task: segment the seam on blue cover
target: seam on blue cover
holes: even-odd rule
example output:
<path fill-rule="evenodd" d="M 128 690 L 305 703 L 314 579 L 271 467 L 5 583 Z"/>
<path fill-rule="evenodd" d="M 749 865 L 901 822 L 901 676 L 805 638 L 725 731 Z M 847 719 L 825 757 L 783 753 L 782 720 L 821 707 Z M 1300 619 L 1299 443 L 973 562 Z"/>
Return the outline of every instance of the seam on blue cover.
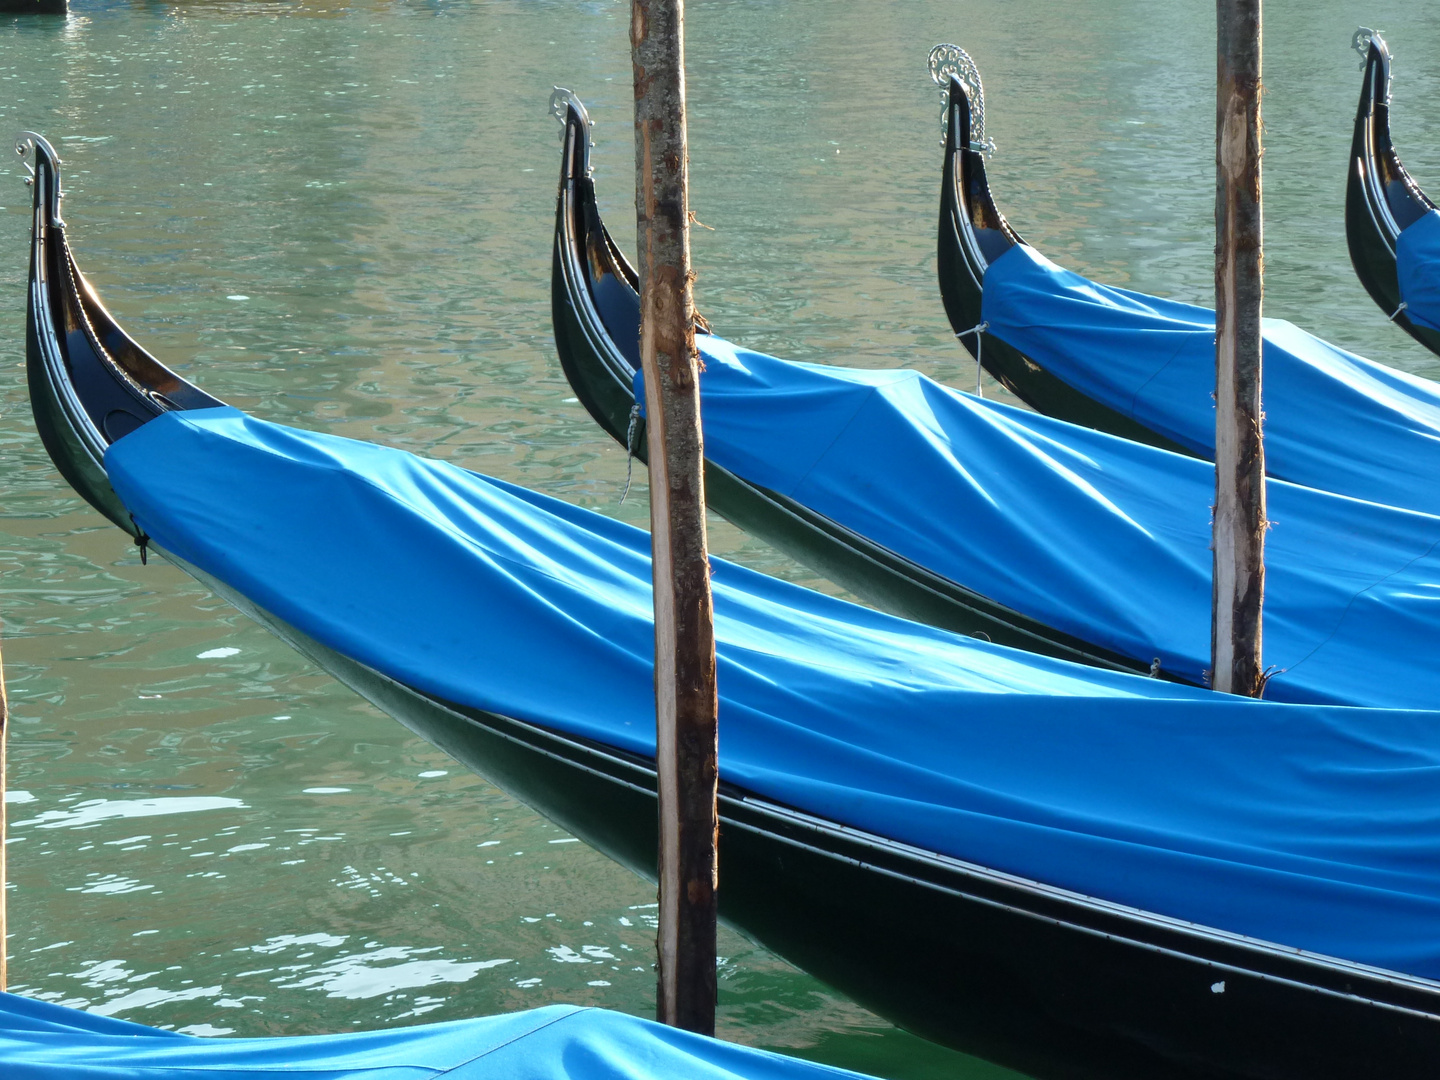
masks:
<path fill-rule="evenodd" d="M 549 1027 L 587 1011 L 594 1011 L 592 1007 L 583 1007 L 575 1006 L 568 1012 L 547 1022 L 515 1036 L 472 1057 L 436 1073 L 437 1077 L 444 1076 L 508 1047 L 524 1039 L 528 1038 Z"/>
<path fill-rule="evenodd" d="M 849 430 L 862 410 L 871 403 L 879 388 L 872 385 L 853 411 L 851 415 L 835 434 L 825 448 L 818 453 L 803 475 L 799 477 L 785 494 L 791 497 L 803 486 L 813 472 L 825 459 L 837 443 Z M 910 372 L 914 376 L 918 377 L 918 373 Z"/>
<path fill-rule="evenodd" d="M 1293 671 L 1312 657 L 1335 637 L 1356 601 L 1362 596 L 1386 581 L 1407 570 L 1418 562 L 1428 557 L 1440 544 L 1439 538 L 1430 547 L 1401 566 L 1383 575 L 1352 595 L 1329 634 L 1300 659 L 1276 674 L 1281 675 L 1288 671 Z"/>
<path fill-rule="evenodd" d="M 1168 360 L 1154 371 L 1132 393 L 1129 407 L 1132 419 L 1137 419 L 1135 416 L 1137 399 L 1147 386 L 1172 365 L 1183 349 L 1185 344 L 1183 340 L 1178 345 Z"/>

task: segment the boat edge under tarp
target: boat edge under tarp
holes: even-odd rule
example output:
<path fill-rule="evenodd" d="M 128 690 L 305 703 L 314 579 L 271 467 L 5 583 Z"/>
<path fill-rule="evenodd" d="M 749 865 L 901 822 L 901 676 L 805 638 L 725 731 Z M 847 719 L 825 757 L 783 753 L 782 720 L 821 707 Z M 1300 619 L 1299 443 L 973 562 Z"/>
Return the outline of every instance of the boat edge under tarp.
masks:
<path fill-rule="evenodd" d="M 722 917 L 751 937 L 860 1002 L 925 1037 L 1046 1078 L 1235 1077 L 1429 1076 L 1440 1057 L 1440 983 L 1322 957 L 1090 898 L 930 852 L 796 811 L 727 785 L 721 788 Z M 30 265 L 27 362 L 38 424 L 57 467 L 95 507 L 133 535 L 139 531 L 110 487 L 102 459 L 105 446 L 168 410 L 221 404 L 148 356 L 105 314 L 75 264 L 59 220 L 59 160 L 42 138 L 26 137 L 35 158 L 35 214 Z M 656 818 L 654 761 L 515 719 L 466 708 L 411 688 L 324 646 L 183 560 L 179 565 L 411 730 L 631 870 L 654 879 Z"/>

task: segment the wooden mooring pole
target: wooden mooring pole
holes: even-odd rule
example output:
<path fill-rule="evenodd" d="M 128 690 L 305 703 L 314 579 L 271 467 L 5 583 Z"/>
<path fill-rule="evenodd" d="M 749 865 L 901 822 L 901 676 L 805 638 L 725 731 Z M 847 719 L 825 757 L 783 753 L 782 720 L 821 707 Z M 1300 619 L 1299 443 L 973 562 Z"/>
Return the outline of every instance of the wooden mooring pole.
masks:
<path fill-rule="evenodd" d="M 690 261 L 682 0 L 632 0 L 631 37 L 635 100 L 636 194 L 641 311 L 641 345 L 647 421 L 653 562 L 659 802 L 659 900 L 657 1016 L 662 1023 L 713 1035 L 716 998 L 717 780 L 717 702 L 714 635 L 706 531 L 699 379 Z"/>
<path fill-rule="evenodd" d="M 1262 359 L 1263 231 L 1261 165 L 1261 0 L 1217 0 L 1218 38 L 1216 140 L 1216 498 L 1213 515 L 1213 556 L 1212 687 L 1220 691 L 1258 697 L 1263 690 L 1262 611 L 1264 584 L 1264 534 L 1267 526 L 1262 421 Z"/>

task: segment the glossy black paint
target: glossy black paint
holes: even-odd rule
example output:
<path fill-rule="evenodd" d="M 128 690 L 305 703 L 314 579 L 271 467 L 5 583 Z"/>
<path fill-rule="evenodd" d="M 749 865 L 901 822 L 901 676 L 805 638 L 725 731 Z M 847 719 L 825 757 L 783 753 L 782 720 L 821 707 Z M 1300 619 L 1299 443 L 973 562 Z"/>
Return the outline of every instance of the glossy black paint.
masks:
<path fill-rule="evenodd" d="M 985 369 L 1020 399 L 1042 414 L 1190 456 L 1190 452 L 1162 435 L 1092 399 L 992 333 L 982 332 L 983 345 L 972 330 L 982 324 L 983 281 L 989 265 L 1023 240 L 996 206 L 988 186 L 983 155 L 971 148 L 971 105 L 963 84 L 952 76 L 950 81 L 937 246 L 937 272 L 943 303 L 953 330 L 973 357 L 978 352 Z"/>
<path fill-rule="evenodd" d="M 135 528 L 105 479 L 102 461 L 105 446 L 168 409 L 213 407 L 223 404 L 169 370 L 130 338 L 113 319 L 74 263 L 65 237 L 58 155 L 43 137 L 26 132 L 16 147 L 33 160 L 33 217 L 27 301 L 27 378 L 38 429 L 53 461 L 73 487 L 106 516 L 133 535 Z"/>
<path fill-rule="evenodd" d="M 788 497 L 750 482 L 707 460 L 706 491 L 708 505 L 741 528 L 773 544 L 865 600 L 895 614 L 1035 652 L 1114 669 L 1147 672 L 1149 659 L 1126 658 L 1033 620 L 914 563 Z M 611 436 L 625 446 L 634 402 L 633 379 L 638 357 L 638 299 L 636 275 L 609 235 L 599 215 L 589 171 L 589 123 L 579 102 L 572 101 L 567 112 L 553 254 L 552 308 L 556 345 L 562 366 L 581 403 Z M 636 423 L 630 443 L 637 458 L 645 458 L 644 421 Z"/>
<path fill-rule="evenodd" d="M 1440 984 L 1310 955 L 1110 904 L 898 843 L 780 806 L 728 785 L 721 791 L 721 916 L 762 943 L 879 1012 L 923 1035 L 1054 1080 L 1128 1080 L 1132 1078 L 1429 1078 L 1440 1058 Z M 532 724 L 455 705 L 417 691 L 326 647 L 182 560 L 171 559 L 420 736 L 635 872 L 653 880 L 656 844 L 654 762 Z M 40 144 L 27 354 L 37 422 L 56 464 L 86 498 L 122 526 L 131 525 L 104 471 L 105 420 L 119 407 L 141 424 L 169 409 L 219 405 L 147 355 L 136 361 L 119 326 L 103 320 L 55 222 L 59 179 L 52 150 Z M 63 321 L 76 311 L 89 314 L 93 333 Z"/>
<path fill-rule="evenodd" d="M 1396 264 L 1396 245 L 1400 231 L 1436 207 L 1405 170 L 1392 143 L 1390 127 L 1391 58 L 1387 45 L 1377 33 L 1370 37 L 1353 135 L 1346 190 L 1345 211 L 1346 238 L 1352 262 L 1360 282 L 1385 315 L 1436 354 L 1440 356 L 1440 333 L 1412 322 L 1401 306 Z"/>

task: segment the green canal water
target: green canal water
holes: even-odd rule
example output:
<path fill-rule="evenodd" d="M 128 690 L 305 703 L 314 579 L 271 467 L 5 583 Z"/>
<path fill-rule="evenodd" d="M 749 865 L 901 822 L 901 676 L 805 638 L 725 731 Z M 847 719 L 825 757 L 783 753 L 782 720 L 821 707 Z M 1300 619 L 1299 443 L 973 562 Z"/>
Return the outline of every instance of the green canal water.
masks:
<path fill-rule="evenodd" d="M 9 949 L 12 990 L 151 1024 L 210 1034 L 304 1033 L 450 1019 L 568 1000 L 651 1014 L 653 890 L 402 730 L 168 565 L 140 566 L 135 549 L 72 494 L 46 460 L 29 417 L 22 368 L 28 197 L 14 159 L 0 169 L 0 590 L 11 704 Z M 641 524 L 647 515 L 643 486 L 621 507 L 625 459 L 576 404 L 553 357 L 548 292 L 559 129 L 545 107 L 554 83 L 576 89 L 597 119 L 597 184 L 622 243 L 631 202 L 627 6 L 622 0 L 77 3 L 71 18 L 0 20 L 0 127 L 43 131 L 65 157 L 66 213 L 79 261 L 123 323 L 158 355 L 219 396 L 271 420 L 374 440 L 463 464 Z M 950 336 L 933 278 L 940 103 L 923 64 L 934 42 L 957 41 L 976 55 L 987 83 L 995 194 L 1021 233 L 1059 262 L 1109 282 L 1207 304 L 1211 294 L 1213 9 L 1210 5 L 1084 0 L 690 2 L 688 11 L 693 193 L 698 304 L 720 333 L 781 356 L 873 366 L 910 365 L 967 388 L 975 373 Z M 1384 362 L 1440 378 L 1440 363 L 1383 321 L 1350 272 L 1342 234 L 1341 192 L 1359 71 L 1347 39 L 1360 21 L 1389 31 L 1396 56 L 1396 138 L 1419 181 L 1440 190 L 1440 23 L 1423 3 L 1272 0 L 1267 6 L 1267 310 Z M 722 934 L 720 1031 L 725 1037 L 899 1078 L 1013 1075 L 906 1035 L 733 933 Z M 716 552 L 815 587 L 834 588 L 718 520 L 711 535 Z M 836 941 L 836 949 L 884 949 L 884 941 Z"/>

